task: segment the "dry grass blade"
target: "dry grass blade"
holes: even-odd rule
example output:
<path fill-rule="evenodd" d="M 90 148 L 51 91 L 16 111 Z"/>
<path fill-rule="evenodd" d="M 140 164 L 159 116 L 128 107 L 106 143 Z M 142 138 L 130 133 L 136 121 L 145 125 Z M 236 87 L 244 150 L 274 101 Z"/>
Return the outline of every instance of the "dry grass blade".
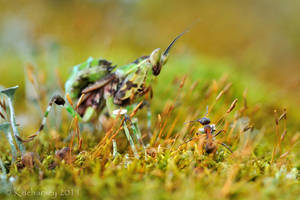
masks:
<path fill-rule="evenodd" d="M 282 158 L 286 157 L 289 153 L 289 151 L 288 151 L 284 153 L 279 157 Z"/>
<path fill-rule="evenodd" d="M 78 118 L 79 117 L 75 116 L 74 121 L 75 127 L 75 131 L 77 135 L 79 150 L 80 150 L 81 145 L 82 141 L 80 137 L 80 131 Z"/>
<path fill-rule="evenodd" d="M 283 120 L 281 119 L 286 119 L 287 117 L 287 111 L 285 108 L 284 111 L 282 115 L 281 114 L 278 120 L 279 121 Z"/>
<path fill-rule="evenodd" d="M 86 98 L 86 94 L 82 94 L 79 99 L 76 106 L 76 109 L 78 109 L 78 108 L 81 104 L 82 102 L 86 100 L 85 96 Z M 69 100 L 68 99 L 68 101 L 69 101 Z"/>
<path fill-rule="evenodd" d="M 0 117 L 4 119 L 5 120 L 6 119 L 4 114 L 1 113 L 1 110 L 0 112 Z"/>
<path fill-rule="evenodd" d="M 165 139 L 167 140 L 170 136 L 175 127 L 175 126 L 177 123 L 180 117 L 180 113 L 178 113 L 175 119 L 171 125 L 171 127 L 169 129 Z"/>
<path fill-rule="evenodd" d="M 232 83 L 227 83 L 229 84 L 225 85 L 224 90 L 223 88 L 224 93 L 227 93 L 231 87 L 232 85 Z"/>
<path fill-rule="evenodd" d="M 67 100 L 72 107 L 73 107 L 73 102 L 68 92 L 66 95 Z"/>
<path fill-rule="evenodd" d="M 107 131 L 105 135 L 98 144 L 95 149 L 92 153 L 92 157 L 95 158 L 99 157 L 100 156 L 102 151 L 104 147 L 112 143 L 112 141 L 118 134 L 123 128 L 123 123 L 125 123 L 125 118 L 124 116 L 117 130 L 114 133 L 114 130 L 116 123 L 120 118 L 121 117 L 120 112 L 116 117 L 112 126 L 109 131 Z M 143 101 L 138 104 L 130 115 L 130 117 L 134 117 L 136 113 L 140 107 L 143 103 Z"/>
<path fill-rule="evenodd" d="M 0 105 L 5 112 L 7 112 L 6 108 L 6 104 L 4 99 L 1 101 L 0 99 Z"/>
<path fill-rule="evenodd" d="M 223 96 L 224 92 L 223 90 L 217 95 L 216 100 L 217 101 Z"/>
<path fill-rule="evenodd" d="M 141 101 L 134 109 L 130 115 L 131 118 L 136 115 L 137 112 L 142 105 L 144 101 Z"/>
<path fill-rule="evenodd" d="M 281 141 L 283 141 L 287 133 L 287 129 L 286 131 L 285 129 L 280 138 Z"/>
<path fill-rule="evenodd" d="M 117 122 L 120 118 L 120 112 L 116 117 L 116 118 L 113 123 L 113 124 L 109 130 L 105 133 L 105 135 L 100 141 L 91 153 L 92 158 L 96 158 L 100 156 L 103 149 L 105 145 L 107 145 L 111 143 L 112 141 L 118 134 L 123 128 L 122 124 L 124 123 L 125 119 L 126 118 L 123 118 L 117 130 L 114 132 L 115 127 Z"/>
<path fill-rule="evenodd" d="M 191 85 L 190 90 L 192 91 L 196 90 L 195 89 L 199 84 L 199 80 L 197 80 Z"/>
<path fill-rule="evenodd" d="M 181 87 L 182 89 L 186 81 L 187 77 L 186 74 L 181 81 L 180 84 L 179 88 L 181 89 Z"/>
<path fill-rule="evenodd" d="M 275 124 L 278 125 L 279 123 L 278 113 L 277 110 L 274 110 L 274 116 Z"/>
<path fill-rule="evenodd" d="M 31 84 L 35 85 L 34 70 L 34 68 L 32 64 L 28 64 L 26 68 L 27 75 L 28 79 L 31 83 Z"/>
<path fill-rule="evenodd" d="M 230 113 L 235 107 L 238 100 L 239 99 L 235 99 L 232 103 L 228 110 L 227 109 L 226 113 Z"/>
<path fill-rule="evenodd" d="M 226 85 L 225 86 L 219 93 L 216 98 L 216 101 L 218 101 L 222 96 L 228 92 L 232 85 L 232 83 L 229 83 Z"/>
<path fill-rule="evenodd" d="M 279 148 L 280 143 L 279 128 L 279 122 L 277 110 L 274 110 L 274 118 L 275 122 L 276 142 L 275 142 L 272 154 L 271 163 L 274 161 L 276 154 L 278 146 Z"/>

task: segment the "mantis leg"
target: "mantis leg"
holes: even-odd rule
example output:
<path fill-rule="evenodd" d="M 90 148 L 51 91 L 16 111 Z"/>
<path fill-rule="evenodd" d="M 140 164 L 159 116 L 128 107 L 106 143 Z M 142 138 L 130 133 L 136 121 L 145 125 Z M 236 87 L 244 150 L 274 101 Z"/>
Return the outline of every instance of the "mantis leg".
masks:
<path fill-rule="evenodd" d="M 136 118 L 132 118 L 134 119 L 130 120 L 131 127 L 136 137 L 136 138 L 140 143 L 144 148 L 144 145 L 142 139 L 141 133 L 139 128 L 138 125 L 138 119 Z"/>
<path fill-rule="evenodd" d="M 150 104 L 148 101 L 147 106 L 147 121 L 148 135 L 150 139 L 152 137 L 151 126 L 151 120 L 152 116 Z"/>
<path fill-rule="evenodd" d="M 119 107 L 114 104 L 113 101 L 114 101 L 112 96 L 108 95 L 110 96 L 105 96 L 106 104 L 106 106 L 108 110 L 109 114 L 112 118 L 116 118 L 117 116 L 117 115 L 114 111 L 119 109 Z"/>
<path fill-rule="evenodd" d="M 122 114 L 121 111 L 121 109 L 113 103 L 113 99 L 114 100 L 112 96 L 107 96 L 105 97 L 106 101 L 106 105 L 109 113 L 111 117 L 116 118 L 116 116 Z M 125 121 L 123 123 L 124 132 L 127 139 L 133 152 L 135 157 L 138 158 L 139 158 L 139 156 L 135 147 L 134 142 L 131 136 L 128 128 L 126 123 L 127 121 L 131 121 L 129 116 L 125 114 Z"/>
<path fill-rule="evenodd" d="M 126 122 L 126 121 L 131 119 L 127 119 L 127 117 L 125 116 L 125 120 L 123 124 L 124 131 L 128 141 L 129 141 L 130 145 L 135 157 L 139 159 L 139 156 L 135 147 L 134 142 L 129 132 Z"/>
<path fill-rule="evenodd" d="M 53 96 L 49 102 L 48 106 L 46 110 L 43 118 L 40 127 L 36 133 L 30 136 L 29 136 L 27 140 L 23 140 L 22 138 L 18 137 L 16 138 L 22 142 L 27 142 L 31 141 L 37 136 L 38 136 L 41 131 L 43 131 L 44 128 L 46 124 L 47 118 L 49 114 L 49 112 L 50 112 L 53 105 L 53 104 L 60 105 L 64 106 L 65 102 L 64 97 L 63 99 L 60 95 L 57 95 Z"/>
<path fill-rule="evenodd" d="M 113 158 L 116 158 L 117 154 L 118 156 L 117 148 L 117 144 L 115 140 L 115 139 L 112 140 L 113 148 Z"/>
<path fill-rule="evenodd" d="M 140 130 L 138 126 L 138 119 L 136 118 L 132 118 L 134 119 L 130 120 L 131 128 L 136 138 L 139 142 L 142 147 L 143 147 L 145 155 L 146 155 L 146 148 L 142 139 L 142 136 Z"/>
<path fill-rule="evenodd" d="M 94 108 L 90 106 L 90 107 L 87 108 L 82 118 L 83 121 L 86 122 L 87 122 L 94 118 L 96 114 L 97 114 L 95 109 Z"/>

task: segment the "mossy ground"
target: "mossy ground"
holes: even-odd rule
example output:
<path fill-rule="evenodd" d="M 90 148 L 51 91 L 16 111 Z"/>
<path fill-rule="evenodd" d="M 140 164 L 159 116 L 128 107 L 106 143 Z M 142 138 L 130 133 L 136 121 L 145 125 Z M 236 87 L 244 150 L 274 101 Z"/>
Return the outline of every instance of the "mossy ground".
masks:
<path fill-rule="evenodd" d="M 151 101 L 152 119 L 152 138 L 148 136 L 146 110 L 142 109 L 136 114 L 146 148 L 146 152 L 136 140 L 135 145 L 139 154 L 139 159 L 135 158 L 122 130 L 117 133 L 121 120 L 116 120 L 112 129 L 106 132 L 102 129 L 95 128 L 95 124 L 81 125 L 82 144 L 80 149 L 71 119 L 66 112 L 57 107 L 60 112 L 52 112 L 46 130 L 34 141 L 25 145 L 27 152 L 34 152 L 32 165 L 19 158 L 13 163 L 8 143 L 1 137 L 1 157 L 8 172 L 7 178 L 12 176 L 15 180 L 9 194 L 5 193 L 0 194 L 1 198 L 41 198 L 50 199 L 54 198 L 109 199 L 271 199 L 300 199 L 299 173 L 300 168 L 299 141 L 299 106 L 287 98 L 283 101 L 277 92 L 246 73 L 240 72 L 229 62 L 222 60 L 213 60 L 193 55 L 170 60 L 153 86 L 154 96 Z M 185 124 L 185 122 L 203 117 L 207 105 L 209 109 L 208 117 L 217 125 L 217 129 L 222 129 L 226 131 L 217 136 L 216 141 L 224 142 L 232 149 L 233 154 L 219 144 L 216 153 L 207 154 L 202 147 L 206 137 L 196 135 L 199 124 Z M 39 105 L 44 108 L 53 89 L 45 84 L 40 91 L 41 97 L 37 104 L 26 104 L 33 109 Z M 39 119 L 38 115 L 34 116 L 26 107 L 19 105 L 20 100 L 17 94 L 15 101 L 18 115 L 24 115 L 29 118 Z M 30 135 L 38 125 L 39 120 L 34 121 L 19 129 L 23 137 Z M 66 146 L 72 146 L 71 155 L 65 155 L 62 161 L 54 153 Z M 118 154 L 113 158 L 112 138 L 116 139 Z M 238 100 L 234 109 L 227 113 L 234 99 Z M 186 144 L 183 143 L 194 136 L 194 140 Z M 287 107 L 287 118 L 281 116 L 284 112 Z"/>

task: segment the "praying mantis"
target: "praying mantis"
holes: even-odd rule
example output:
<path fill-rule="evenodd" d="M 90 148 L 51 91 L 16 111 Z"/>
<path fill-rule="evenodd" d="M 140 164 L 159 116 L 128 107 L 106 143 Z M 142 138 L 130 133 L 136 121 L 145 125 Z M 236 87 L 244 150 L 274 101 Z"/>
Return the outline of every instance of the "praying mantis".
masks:
<path fill-rule="evenodd" d="M 32 140 L 42 132 L 45 126 L 48 115 L 51 109 L 54 104 L 64 106 L 73 117 L 77 116 L 81 122 L 88 122 L 99 116 L 106 108 L 110 116 L 114 118 L 120 115 L 125 115 L 125 119 L 130 122 L 131 126 L 137 133 L 137 139 L 140 140 L 141 136 L 137 123 L 132 123 L 130 117 L 126 114 L 134 109 L 134 107 L 145 100 L 145 96 L 152 96 L 152 89 L 151 85 L 153 81 L 160 73 L 163 67 L 167 62 L 171 48 L 172 48 L 177 40 L 189 30 L 185 30 L 176 37 L 172 41 L 164 51 L 159 48 L 152 51 L 150 55 L 140 57 L 133 62 L 125 65 L 120 66 L 112 65 L 111 62 L 104 59 L 95 59 L 90 57 L 87 61 L 73 67 L 72 73 L 65 83 L 65 95 L 69 102 L 76 102 L 76 107 L 69 104 L 65 105 L 65 100 L 61 95 L 56 95 L 51 98 L 45 113 L 40 127 L 37 132 L 26 139 L 18 138 L 21 142 L 28 142 Z M 126 122 L 123 125 L 128 140 L 132 145 L 132 139 L 129 134 Z M 148 112 L 148 127 L 151 122 L 151 112 Z"/>

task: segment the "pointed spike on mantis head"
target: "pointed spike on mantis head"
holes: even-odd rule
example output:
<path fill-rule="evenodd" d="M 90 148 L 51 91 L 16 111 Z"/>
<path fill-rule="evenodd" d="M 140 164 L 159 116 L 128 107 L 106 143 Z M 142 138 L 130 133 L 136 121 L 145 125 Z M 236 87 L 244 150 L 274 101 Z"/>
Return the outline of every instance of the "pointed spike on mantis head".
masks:
<path fill-rule="evenodd" d="M 155 49 L 151 54 L 150 57 L 150 61 L 152 65 L 152 69 L 153 75 L 157 76 L 158 75 L 160 74 L 161 69 L 164 64 L 166 64 L 169 54 L 170 51 L 173 46 L 178 39 L 189 30 L 185 30 L 185 31 L 179 34 L 169 45 L 166 50 L 162 53 L 160 48 Z"/>

